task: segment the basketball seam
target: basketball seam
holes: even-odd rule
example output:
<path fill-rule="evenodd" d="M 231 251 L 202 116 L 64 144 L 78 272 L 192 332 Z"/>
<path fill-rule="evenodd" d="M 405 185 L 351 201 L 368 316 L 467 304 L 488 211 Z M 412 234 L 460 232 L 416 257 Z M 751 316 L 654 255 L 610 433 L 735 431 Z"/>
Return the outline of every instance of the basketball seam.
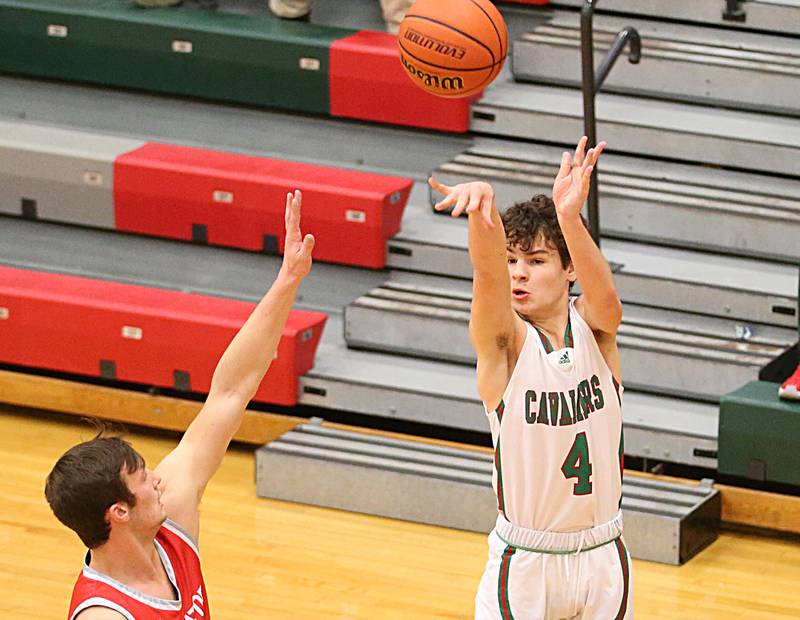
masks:
<path fill-rule="evenodd" d="M 483 7 L 478 4 L 476 0 L 468 0 L 474 4 L 484 14 L 492 25 L 498 38 L 499 48 L 504 60 L 508 50 L 504 50 L 503 42 L 498 29 L 493 19 Z"/>
<path fill-rule="evenodd" d="M 491 48 L 478 39 L 448 24 L 426 16 L 416 15 L 406 15 L 406 19 L 411 18 L 415 18 L 437 24 L 445 27 L 456 32 L 469 39 L 486 49 L 486 50 L 490 55 L 492 59 L 492 66 L 497 63 L 495 56 Z M 502 53 L 502 42 L 499 49 Z"/>
<path fill-rule="evenodd" d="M 440 69 L 451 71 L 456 73 L 460 71 L 471 72 L 492 69 L 500 63 L 496 62 L 489 65 L 475 68 L 448 67 L 437 65 L 415 55 L 404 46 L 402 41 L 398 40 L 399 47 L 409 56 L 426 65 Z"/>

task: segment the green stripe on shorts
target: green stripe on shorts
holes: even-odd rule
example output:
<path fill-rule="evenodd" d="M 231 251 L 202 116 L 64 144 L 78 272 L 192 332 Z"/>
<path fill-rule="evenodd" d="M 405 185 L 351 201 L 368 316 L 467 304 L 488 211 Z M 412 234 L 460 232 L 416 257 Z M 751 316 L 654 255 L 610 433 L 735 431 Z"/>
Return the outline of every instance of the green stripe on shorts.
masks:
<path fill-rule="evenodd" d="M 513 620 L 513 615 L 511 611 L 509 597 L 508 586 L 511 558 L 517 550 L 513 547 L 507 546 L 503 553 L 498 578 L 498 602 L 502 620 Z"/>

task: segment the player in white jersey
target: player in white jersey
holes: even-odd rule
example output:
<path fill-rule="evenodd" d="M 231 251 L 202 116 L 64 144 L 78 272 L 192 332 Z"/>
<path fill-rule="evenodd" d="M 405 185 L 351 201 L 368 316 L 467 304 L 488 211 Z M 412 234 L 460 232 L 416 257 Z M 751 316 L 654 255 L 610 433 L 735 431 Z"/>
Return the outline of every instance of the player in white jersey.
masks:
<path fill-rule="evenodd" d="M 565 152 L 551 198 L 541 195 L 510 208 L 500 218 L 490 184 L 476 182 L 447 187 L 431 179 L 431 187 L 446 195 L 436 208 L 453 207 L 453 215 L 469 213 L 469 249 L 473 270 L 473 297 L 469 332 L 477 355 L 478 391 L 486 408 L 495 448 L 494 484 L 498 502 L 498 522 L 489 537 L 489 558 L 476 597 L 475 619 L 620 619 L 633 617 L 629 557 L 621 536 L 622 431 L 620 361 L 615 338 L 622 312 L 610 269 L 591 237 L 580 214 L 587 197 L 592 170 L 606 143 L 586 152 L 586 137 L 580 140 L 573 158 Z M 571 302 L 568 291 L 577 279 L 583 293 Z"/>

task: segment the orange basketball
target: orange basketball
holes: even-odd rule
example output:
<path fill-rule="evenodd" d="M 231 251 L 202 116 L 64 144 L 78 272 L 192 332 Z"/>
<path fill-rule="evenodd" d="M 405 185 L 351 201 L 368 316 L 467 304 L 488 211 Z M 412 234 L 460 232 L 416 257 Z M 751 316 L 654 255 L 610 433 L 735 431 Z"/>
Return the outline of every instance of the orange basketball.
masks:
<path fill-rule="evenodd" d="M 471 96 L 485 88 L 494 80 L 501 70 L 508 51 L 508 38 L 506 25 L 500 13 L 490 0 L 418 0 L 408 11 L 400 26 L 398 37 L 398 45 L 402 64 L 411 79 L 421 88 L 435 95 L 451 98 Z"/>

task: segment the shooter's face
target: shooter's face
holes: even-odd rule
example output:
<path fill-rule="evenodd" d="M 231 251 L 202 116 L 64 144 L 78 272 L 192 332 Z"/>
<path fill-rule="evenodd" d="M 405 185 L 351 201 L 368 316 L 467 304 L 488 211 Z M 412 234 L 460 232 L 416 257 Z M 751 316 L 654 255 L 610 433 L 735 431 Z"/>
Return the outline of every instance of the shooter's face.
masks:
<path fill-rule="evenodd" d="M 513 309 L 528 320 L 541 319 L 558 310 L 559 304 L 563 304 L 568 295 L 569 286 L 575 279 L 575 272 L 571 265 L 564 269 L 557 250 L 540 236 L 525 253 L 518 245 L 507 247 L 507 261 L 511 283 L 512 305 Z"/>

